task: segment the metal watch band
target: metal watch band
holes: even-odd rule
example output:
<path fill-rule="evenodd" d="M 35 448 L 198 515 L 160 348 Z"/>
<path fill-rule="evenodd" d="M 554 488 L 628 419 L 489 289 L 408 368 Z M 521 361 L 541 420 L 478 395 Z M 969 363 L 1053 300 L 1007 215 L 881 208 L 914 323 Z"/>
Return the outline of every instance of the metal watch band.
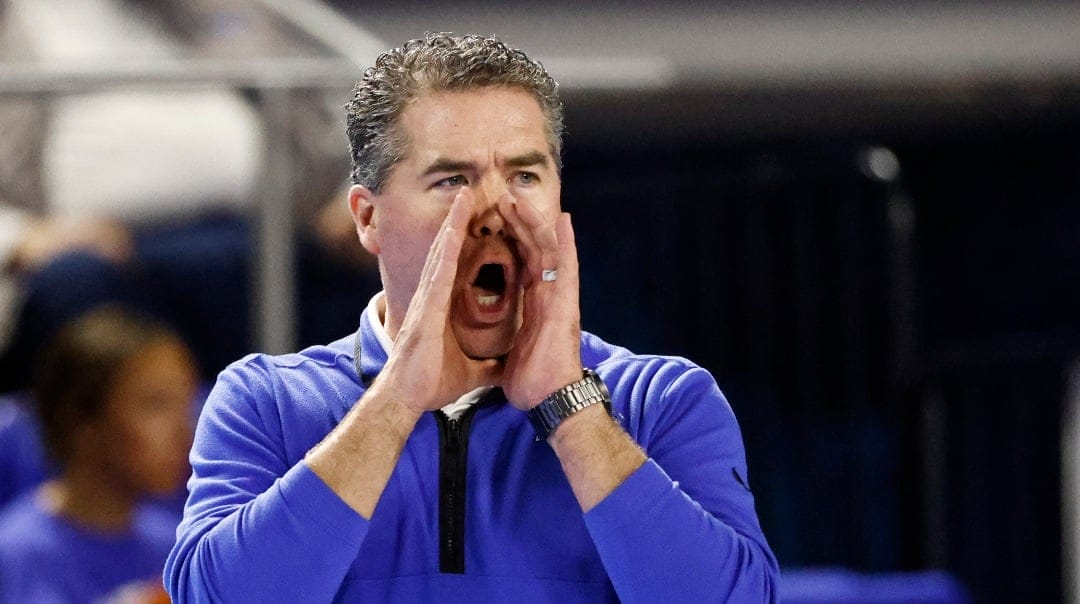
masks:
<path fill-rule="evenodd" d="M 603 403 L 610 413 L 610 395 L 605 385 L 598 375 L 590 369 L 585 369 L 583 379 L 572 383 L 550 394 L 540 403 L 528 411 L 528 416 L 536 432 L 538 440 L 546 440 L 560 423 L 572 415 L 596 403 Z"/>

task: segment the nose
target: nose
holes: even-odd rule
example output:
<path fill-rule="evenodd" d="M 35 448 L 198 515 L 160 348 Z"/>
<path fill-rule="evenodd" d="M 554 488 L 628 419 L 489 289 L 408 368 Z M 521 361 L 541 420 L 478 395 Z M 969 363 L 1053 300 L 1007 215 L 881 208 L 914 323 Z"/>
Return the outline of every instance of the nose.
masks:
<path fill-rule="evenodd" d="M 479 187 L 475 190 L 476 194 L 474 200 L 475 213 L 470 226 L 470 232 L 473 237 L 480 237 L 501 236 L 505 235 L 505 223 L 497 205 L 500 193 L 488 187 Z"/>

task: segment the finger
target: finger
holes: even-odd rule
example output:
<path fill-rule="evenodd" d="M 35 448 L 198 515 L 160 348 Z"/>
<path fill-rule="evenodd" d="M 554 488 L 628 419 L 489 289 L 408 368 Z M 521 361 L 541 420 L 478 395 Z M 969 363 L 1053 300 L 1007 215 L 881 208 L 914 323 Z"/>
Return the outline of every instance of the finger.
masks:
<path fill-rule="evenodd" d="M 472 208 L 471 198 L 463 191 L 456 196 L 431 248 L 424 266 L 413 302 L 423 306 L 425 313 L 432 312 L 445 314 L 448 310 L 449 300 L 457 270 L 459 256 Z"/>
<path fill-rule="evenodd" d="M 559 246 L 556 231 L 554 227 L 528 198 L 519 201 L 517 205 L 518 213 L 522 220 L 529 228 L 533 238 L 539 248 L 541 256 L 541 269 L 559 269 Z"/>
<path fill-rule="evenodd" d="M 510 232 L 516 241 L 526 265 L 526 272 L 530 281 L 540 281 L 544 270 L 557 268 L 557 250 L 554 255 L 549 251 L 546 258 L 543 247 L 536 240 L 536 229 L 529 226 L 521 215 L 522 210 L 528 212 L 522 203 L 507 195 L 500 202 L 500 210 L 509 227 Z M 551 231 L 552 237 L 555 231 Z"/>
<path fill-rule="evenodd" d="M 518 214 L 517 201 L 507 193 L 499 200 L 499 210 L 505 221 L 509 231 L 516 243 L 526 266 L 526 272 L 530 280 L 539 278 L 542 269 L 540 248 L 534 240 L 531 230 Z"/>
<path fill-rule="evenodd" d="M 576 245 L 576 240 L 573 228 L 570 213 L 563 212 L 557 220 L 555 230 L 558 240 L 558 251 L 560 262 L 558 280 L 562 291 L 572 291 L 576 297 L 579 286 L 579 263 Z"/>
<path fill-rule="evenodd" d="M 463 192 L 456 196 L 442 228 L 441 248 L 434 264 L 430 282 L 434 297 L 433 302 L 440 308 L 445 308 L 452 290 L 458 267 L 458 261 L 471 212 L 471 201 Z"/>

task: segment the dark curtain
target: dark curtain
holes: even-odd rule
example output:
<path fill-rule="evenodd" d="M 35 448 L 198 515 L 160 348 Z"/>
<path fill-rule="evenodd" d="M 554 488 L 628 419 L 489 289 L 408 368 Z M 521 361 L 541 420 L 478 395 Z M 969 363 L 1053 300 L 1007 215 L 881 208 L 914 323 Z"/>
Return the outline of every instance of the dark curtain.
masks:
<path fill-rule="evenodd" d="M 1061 130 L 1002 129 L 992 135 L 942 132 L 842 141 L 827 136 L 771 141 L 659 143 L 570 140 L 564 174 L 564 205 L 574 214 L 582 264 L 583 327 L 635 350 L 687 356 L 713 371 L 741 421 L 760 518 L 783 567 L 836 565 L 868 572 L 942 567 L 966 582 L 978 601 L 1057 601 L 1061 596 L 1059 424 L 1065 387 L 1063 369 L 1080 348 L 1080 150 Z M 896 175 L 872 159 L 897 159 Z"/>

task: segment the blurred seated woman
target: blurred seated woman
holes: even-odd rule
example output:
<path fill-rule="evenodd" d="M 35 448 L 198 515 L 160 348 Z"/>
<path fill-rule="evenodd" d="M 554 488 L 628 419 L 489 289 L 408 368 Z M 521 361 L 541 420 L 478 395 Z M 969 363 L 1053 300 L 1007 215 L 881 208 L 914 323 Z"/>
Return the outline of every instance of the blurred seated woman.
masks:
<path fill-rule="evenodd" d="M 186 458 L 192 440 L 191 407 L 197 389 L 197 374 L 190 350 L 175 333 L 160 324 L 113 306 L 86 314 L 60 330 L 43 351 L 34 381 L 34 397 L 47 451 L 59 468 L 59 475 L 12 502 L 0 516 L 0 602 L 49 602 L 152 601 L 163 595 L 160 572 L 174 539 L 178 516 L 169 508 L 145 503 L 147 498 L 173 495 L 191 471 Z"/>

